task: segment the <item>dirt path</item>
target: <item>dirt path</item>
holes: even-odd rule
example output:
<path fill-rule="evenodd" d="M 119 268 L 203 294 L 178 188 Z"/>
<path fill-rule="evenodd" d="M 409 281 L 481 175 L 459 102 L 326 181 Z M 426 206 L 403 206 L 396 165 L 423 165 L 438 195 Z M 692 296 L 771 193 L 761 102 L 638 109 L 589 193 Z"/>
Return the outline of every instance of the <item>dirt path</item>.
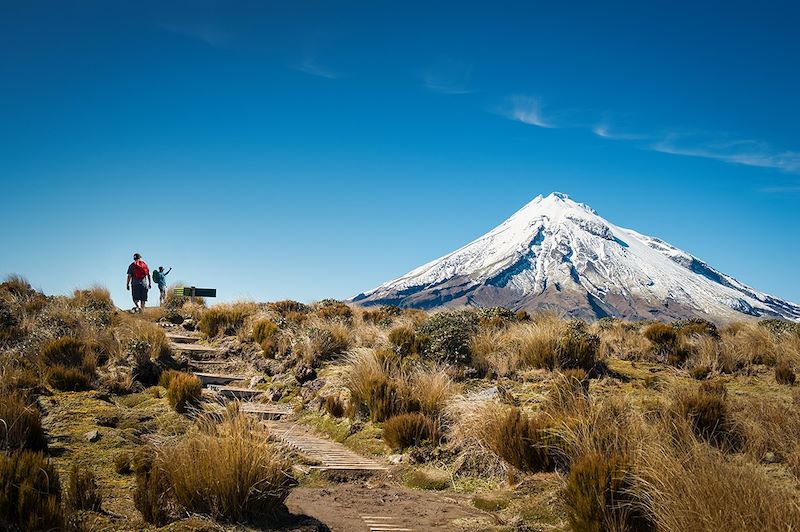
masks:
<path fill-rule="evenodd" d="M 322 488 L 295 488 L 286 502 L 292 513 L 311 516 L 325 524 L 334 532 L 381 531 L 447 531 L 487 529 L 492 524 L 486 514 L 473 508 L 465 497 L 428 491 L 413 490 L 386 483 L 372 484 L 368 483 L 351 483 L 332 484 Z M 475 523 L 476 527 L 468 527 L 469 522 Z"/>

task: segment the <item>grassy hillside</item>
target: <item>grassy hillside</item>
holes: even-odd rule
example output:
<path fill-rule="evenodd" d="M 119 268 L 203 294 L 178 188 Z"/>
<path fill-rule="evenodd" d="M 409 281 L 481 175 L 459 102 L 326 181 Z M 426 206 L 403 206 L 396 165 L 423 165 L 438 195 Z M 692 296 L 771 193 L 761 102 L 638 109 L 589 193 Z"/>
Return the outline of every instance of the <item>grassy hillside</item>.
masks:
<path fill-rule="evenodd" d="M 23 278 L 14 277 L 0 285 L 0 483 L 0 528 L 28 530 L 151 529 L 324 529 L 325 522 L 296 515 L 286 507 L 304 491 L 366 481 L 311 473 L 306 458 L 268 439 L 263 428 L 231 405 L 223 406 L 203 395 L 186 356 L 173 353 L 160 321 L 216 346 L 215 366 L 255 378 L 251 385 L 264 391 L 265 400 L 293 405 L 296 421 L 353 450 L 390 465 L 390 474 L 373 481 L 400 498 L 411 490 L 428 490 L 432 499 L 470 507 L 470 514 L 451 521 L 449 530 L 800 530 L 800 392 L 793 383 L 800 363 L 800 326 L 779 321 L 717 325 L 702 320 L 677 322 L 569 321 L 547 314 L 531 316 L 498 308 L 431 313 L 387 307 L 363 309 L 327 299 L 310 305 L 289 301 L 205 306 L 172 296 L 165 307 L 136 316 L 116 310 L 104 288 L 81 289 L 69 297 L 49 297 L 33 290 Z"/>

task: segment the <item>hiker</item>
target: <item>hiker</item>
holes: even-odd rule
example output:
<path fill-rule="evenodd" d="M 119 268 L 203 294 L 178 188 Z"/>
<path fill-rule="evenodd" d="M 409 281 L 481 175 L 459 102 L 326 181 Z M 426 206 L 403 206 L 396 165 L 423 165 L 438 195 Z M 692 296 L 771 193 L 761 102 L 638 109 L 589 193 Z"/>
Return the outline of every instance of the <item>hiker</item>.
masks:
<path fill-rule="evenodd" d="M 165 273 L 163 266 L 159 266 L 157 270 L 153 272 L 152 277 L 153 281 L 156 282 L 160 292 L 160 305 L 164 305 L 167 296 L 166 289 L 166 276 L 171 272 L 172 268 L 171 266 Z"/>
<path fill-rule="evenodd" d="M 148 295 L 148 291 L 151 287 L 151 278 L 149 269 L 147 265 L 141 258 L 139 253 L 133 254 L 133 261 L 129 266 L 127 272 L 127 290 L 132 290 L 132 298 L 134 302 L 134 307 L 133 312 L 141 312 L 145 309 L 145 305 Z"/>

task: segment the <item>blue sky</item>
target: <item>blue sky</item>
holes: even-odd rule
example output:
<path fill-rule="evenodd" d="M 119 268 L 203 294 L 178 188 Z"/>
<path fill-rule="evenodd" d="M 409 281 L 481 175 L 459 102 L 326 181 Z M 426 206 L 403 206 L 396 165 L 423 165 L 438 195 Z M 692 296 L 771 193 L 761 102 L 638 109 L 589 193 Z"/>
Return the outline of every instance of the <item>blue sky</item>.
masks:
<path fill-rule="evenodd" d="M 174 265 L 173 279 L 218 288 L 221 301 L 239 298 L 310 300 L 354 295 L 458 247 L 489 230 L 535 196 L 557 190 L 589 204 L 610 221 L 667 240 L 754 287 L 799 302 L 797 275 L 800 192 L 800 67 L 800 5 L 795 2 L 572 2 L 566 9 L 553 2 L 198 2 L 70 2 L 7 1 L 0 4 L 0 176 L 4 200 L 0 218 L 0 274 L 19 272 L 50 294 L 96 283 L 107 285 L 120 306 L 129 305 L 123 277 L 133 251 L 140 251 L 151 265 Z"/>

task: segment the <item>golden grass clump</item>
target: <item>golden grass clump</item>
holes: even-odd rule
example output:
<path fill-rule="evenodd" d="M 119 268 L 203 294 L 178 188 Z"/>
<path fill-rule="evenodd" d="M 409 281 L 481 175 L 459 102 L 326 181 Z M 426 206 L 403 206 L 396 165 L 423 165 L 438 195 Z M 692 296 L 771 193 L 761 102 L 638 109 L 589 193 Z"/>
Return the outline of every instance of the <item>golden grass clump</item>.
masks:
<path fill-rule="evenodd" d="M 179 413 L 185 413 L 190 409 L 199 405 L 202 398 L 202 384 L 199 378 L 194 375 L 182 372 L 172 372 L 167 379 L 167 399 L 170 405 Z"/>
<path fill-rule="evenodd" d="M 210 425 L 186 437 L 175 445 L 165 446 L 157 450 L 152 469 L 163 471 L 169 488 L 169 496 L 180 507 L 189 512 L 209 515 L 218 518 L 237 520 L 271 517 L 281 510 L 284 501 L 295 482 L 291 473 L 291 464 L 284 452 L 269 441 L 265 432 L 256 422 L 239 413 L 232 413 L 220 424 Z"/>
<path fill-rule="evenodd" d="M 503 412 L 498 412 L 493 416 L 488 416 L 481 432 L 481 436 L 492 451 L 509 464 L 523 471 L 539 472 L 544 471 L 552 471 L 556 466 L 559 453 L 559 438 L 554 430 L 555 426 L 552 420 L 543 415 L 530 416 L 517 407 L 512 407 Z"/>
<path fill-rule="evenodd" d="M 63 513 L 61 506 L 61 491 L 58 472 L 41 453 L 25 450 L 9 453 L 0 453 L 0 528 L 4 530 L 38 531 L 43 530 L 61 530 L 64 522 Z"/>
<path fill-rule="evenodd" d="M 439 416 L 443 411 L 448 400 L 460 392 L 460 388 L 452 380 L 444 367 L 418 367 L 410 376 L 411 393 L 422 412 L 434 416 Z"/>
<path fill-rule="evenodd" d="M 46 376 L 47 383 L 55 389 L 65 391 L 73 391 L 89 389 L 92 381 L 96 376 L 96 369 L 97 359 L 90 346 L 86 341 L 72 337 L 63 337 L 51 341 L 45 345 L 40 354 L 39 358 Z"/>
<path fill-rule="evenodd" d="M 39 412 L 34 406 L 27 404 L 26 400 L 19 394 L 2 394 L 0 398 L 0 450 L 7 452 L 19 449 L 25 449 L 33 451 L 43 451 L 47 449 L 47 440 L 41 424 L 41 417 Z"/>
<path fill-rule="evenodd" d="M 70 471 L 66 500 L 68 507 L 74 510 L 86 510 L 100 512 L 103 497 L 98 488 L 94 473 L 92 471 L 83 469 L 80 465 L 74 463 Z"/>
<path fill-rule="evenodd" d="M 775 379 L 779 384 L 792 385 L 796 382 L 796 375 L 789 363 L 785 360 L 780 360 L 775 367 Z"/>
<path fill-rule="evenodd" d="M 363 414 L 368 415 L 372 421 L 381 422 L 395 415 L 420 409 L 419 401 L 413 398 L 413 391 L 406 375 L 400 370 L 397 357 L 393 351 L 356 348 L 347 355 L 342 376 L 345 387 L 349 390 L 352 415 Z"/>
<path fill-rule="evenodd" d="M 647 483 L 649 495 L 647 503 L 650 514 L 660 530 L 667 532 L 680 532 L 689 530 L 800 530 L 800 508 L 792 489 L 768 475 L 763 468 L 736 457 L 729 459 L 713 448 L 700 444 L 695 444 L 684 450 L 671 449 L 663 444 L 664 435 L 649 441 L 647 449 L 640 454 L 639 475 Z"/>
<path fill-rule="evenodd" d="M 260 319 L 253 324 L 252 339 L 260 345 L 265 356 L 273 358 L 278 350 L 278 345 L 277 338 L 279 331 L 278 325 L 273 321 L 269 319 Z"/>
<path fill-rule="evenodd" d="M 388 340 L 396 352 L 401 356 L 409 356 L 415 354 L 417 349 L 415 332 L 413 327 L 403 324 L 402 324 L 390 329 L 388 336 Z"/>
<path fill-rule="evenodd" d="M 314 325 L 304 329 L 295 347 L 298 353 L 305 363 L 314 366 L 325 360 L 329 360 L 346 352 L 352 346 L 352 330 L 347 324 L 337 321 L 319 322 Z"/>
<path fill-rule="evenodd" d="M 426 415 L 418 412 L 394 415 L 384 422 L 382 435 L 383 439 L 390 448 L 396 451 L 402 451 L 410 447 L 418 446 L 427 443 L 437 444 L 441 436 L 438 422 Z"/>
<path fill-rule="evenodd" d="M 741 450 L 755 461 L 784 462 L 791 456 L 800 441 L 800 407 L 783 400 L 771 397 L 749 396 L 732 401 L 730 408 L 730 414 L 743 436 L 743 445 Z"/>
<path fill-rule="evenodd" d="M 595 452 L 583 456 L 572 465 L 566 481 L 565 497 L 571 526 L 576 531 L 625 530 L 646 531 L 657 529 L 648 515 L 643 500 L 637 500 L 638 491 L 635 478 L 628 460 L 624 455 L 615 454 L 605 455 Z"/>
<path fill-rule="evenodd" d="M 198 323 L 198 328 L 205 336 L 210 338 L 222 335 L 236 335 L 245 324 L 246 320 L 257 312 L 258 308 L 256 304 L 251 302 L 238 302 L 230 304 L 219 304 L 205 310 L 202 314 Z"/>
<path fill-rule="evenodd" d="M 344 416 L 346 411 L 345 405 L 342 401 L 339 396 L 335 395 L 329 395 L 325 397 L 323 405 L 325 409 L 328 414 L 335 418 L 340 418 Z"/>
<path fill-rule="evenodd" d="M 721 381 L 704 381 L 697 388 L 685 389 L 679 391 L 675 399 L 674 406 L 679 415 L 688 422 L 695 435 L 720 448 L 735 450 L 741 446 L 741 434 L 731 418 L 728 405 L 726 388 Z"/>

